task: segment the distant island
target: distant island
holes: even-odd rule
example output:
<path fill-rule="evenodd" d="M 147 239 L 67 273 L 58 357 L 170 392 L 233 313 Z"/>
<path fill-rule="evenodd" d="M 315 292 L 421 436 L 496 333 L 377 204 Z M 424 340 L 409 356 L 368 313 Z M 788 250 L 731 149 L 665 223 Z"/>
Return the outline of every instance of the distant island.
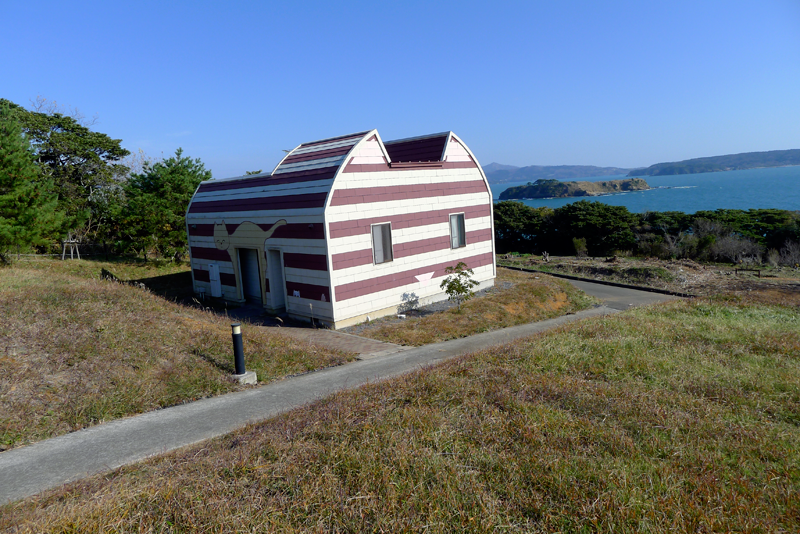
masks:
<path fill-rule="evenodd" d="M 800 149 L 753 152 L 693 159 L 677 162 L 655 164 L 644 169 L 635 169 L 628 173 L 627 176 L 657 176 L 702 173 L 749 169 L 800 165 Z"/>
<path fill-rule="evenodd" d="M 482 167 L 490 183 L 528 182 L 540 179 L 572 180 L 583 178 L 605 176 L 624 176 L 634 169 L 629 168 L 601 167 L 582 165 L 535 166 L 517 167 L 495 163 L 491 163 Z"/>
<path fill-rule="evenodd" d="M 613 193 L 647 190 L 651 188 L 643 178 L 629 178 L 627 179 L 593 182 L 580 181 L 564 182 L 554 179 L 540 179 L 526 185 L 508 188 L 501 193 L 499 200 L 520 199 L 577 197 L 592 196 Z"/>

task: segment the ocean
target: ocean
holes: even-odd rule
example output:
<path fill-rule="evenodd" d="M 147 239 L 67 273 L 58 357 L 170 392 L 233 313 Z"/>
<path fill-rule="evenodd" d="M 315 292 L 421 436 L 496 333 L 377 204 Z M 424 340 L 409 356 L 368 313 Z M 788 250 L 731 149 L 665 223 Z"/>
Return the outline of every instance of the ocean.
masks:
<path fill-rule="evenodd" d="M 581 197 L 522 200 L 524 204 L 535 207 L 545 206 L 555 208 L 580 200 L 586 200 L 627 207 L 629 211 L 636 213 L 652 211 L 677 211 L 692 213 L 702 210 L 729 209 L 772 209 L 800 210 L 800 166 L 705 173 L 651 177 L 643 177 L 653 189 L 645 191 L 622 193 L 591 197 Z M 516 183 L 490 184 L 494 200 L 498 201 L 501 192 L 512 186 L 523 185 L 527 182 Z M 624 176 L 579 178 L 575 181 L 598 181 L 624 179 Z"/>

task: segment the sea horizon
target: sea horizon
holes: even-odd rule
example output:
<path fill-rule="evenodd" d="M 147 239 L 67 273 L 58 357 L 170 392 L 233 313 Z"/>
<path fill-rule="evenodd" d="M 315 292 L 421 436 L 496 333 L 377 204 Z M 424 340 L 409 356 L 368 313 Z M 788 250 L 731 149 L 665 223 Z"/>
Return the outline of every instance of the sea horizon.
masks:
<path fill-rule="evenodd" d="M 532 207 L 547 207 L 556 208 L 581 200 L 585 200 L 627 207 L 631 212 L 640 213 L 651 211 L 677 211 L 692 213 L 703 210 L 730 209 L 769 209 L 800 210 L 800 166 L 784 166 L 730 171 L 662 176 L 642 176 L 650 186 L 650 190 L 609 194 L 596 196 L 517 200 Z M 494 201 L 498 203 L 500 194 L 510 187 L 525 185 L 528 181 L 490 184 Z M 589 177 L 563 181 L 588 181 L 592 182 L 625 179 L 627 175 L 609 175 L 611 176 Z"/>

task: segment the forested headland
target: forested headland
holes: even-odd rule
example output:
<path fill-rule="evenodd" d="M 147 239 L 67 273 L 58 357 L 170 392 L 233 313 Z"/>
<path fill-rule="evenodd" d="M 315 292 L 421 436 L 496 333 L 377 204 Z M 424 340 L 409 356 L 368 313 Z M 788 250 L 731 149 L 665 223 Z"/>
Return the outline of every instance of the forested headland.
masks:
<path fill-rule="evenodd" d="M 11 253 L 28 252 L 51 252 L 67 237 L 85 244 L 93 244 L 108 253 L 133 253 L 147 258 L 149 254 L 178 260 L 185 254 L 187 243 L 184 214 L 190 198 L 201 181 L 211 179 L 211 174 L 199 159 L 191 159 L 179 148 L 167 159 L 151 159 L 142 153 L 134 155 L 121 146 L 121 140 L 93 130 L 95 121 L 87 119 L 75 110 L 64 110 L 52 102 L 38 98 L 30 110 L 5 99 L 0 99 L 0 264 L 8 262 Z"/>
<path fill-rule="evenodd" d="M 674 211 L 662 212 L 632 213 L 625 207 L 581 200 L 555 209 L 544 207 L 534 208 L 515 201 L 498 202 L 493 208 L 497 253 L 519 253 L 604 256 L 626 253 L 663 258 L 687 258 L 704 261 L 718 261 L 736 263 L 769 263 L 792 265 L 800 263 L 800 211 L 767 209 L 698 211 L 692 214 Z"/>
<path fill-rule="evenodd" d="M 761 152 L 752 152 L 719 156 L 698 158 L 676 162 L 659 163 L 643 169 L 636 169 L 628 173 L 628 177 L 641 176 L 654 176 L 690 174 L 749 169 L 800 165 L 800 148 L 791 150 L 780 150 Z"/>
<path fill-rule="evenodd" d="M 590 196 L 623 192 L 649 190 L 649 186 L 645 180 L 640 178 L 629 178 L 627 179 L 592 182 L 582 181 L 564 182 L 554 179 L 542 179 L 520 186 L 511 187 L 503 191 L 500 196 L 500 200 L 536 198 L 556 198 Z"/>

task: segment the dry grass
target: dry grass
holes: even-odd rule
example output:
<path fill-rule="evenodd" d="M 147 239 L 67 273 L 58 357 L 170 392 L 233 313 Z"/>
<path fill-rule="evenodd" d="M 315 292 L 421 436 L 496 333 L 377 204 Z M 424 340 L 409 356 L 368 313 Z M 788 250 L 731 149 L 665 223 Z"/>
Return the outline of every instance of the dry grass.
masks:
<path fill-rule="evenodd" d="M 800 291 L 800 272 L 795 268 L 762 266 L 758 267 L 760 273 L 749 271 L 737 271 L 737 267 L 729 264 L 699 263 L 688 259 L 674 260 L 662 260 L 655 258 L 617 257 L 603 258 L 551 257 L 549 262 L 543 262 L 540 256 L 516 256 L 509 258 L 504 255 L 497 258 L 501 264 L 544 272 L 563 274 L 590 279 L 601 280 L 687 293 L 698 296 L 709 296 L 725 293 L 793 287 Z"/>
<path fill-rule="evenodd" d="M 783 306 L 763 304 L 758 297 L 673 302 L 579 323 L 400 378 L 343 393 L 287 415 L 210 442 L 0 508 L 0 527 L 13 532 L 270 532 L 396 532 L 640 532 L 798 532 L 800 524 L 800 299 L 788 294 Z"/>
<path fill-rule="evenodd" d="M 452 308 L 446 311 L 420 317 L 410 317 L 401 321 L 392 317 L 376 320 L 367 328 L 359 327 L 358 335 L 396 344 L 418 346 L 464 337 L 487 331 L 548 319 L 584 309 L 596 302 L 568 283 L 545 275 L 537 275 L 499 268 L 497 272 L 496 286 L 484 296 L 477 297 L 463 304 L 460 309 Z"/>
<path fill-rule="evenodd" d="M 83 261 L 47 261 L 18 265 L 0 270 L 0 450 L 83 428 L 101 422 L 242 388 L 230 382 L 227 375 L 233 372 L 230 320 L 212 313 L 172 303 L 145 289 L 99 279 L 103 267 L 126 279 L 162 279 L 188 272 L 186 267 L 102 263 Z M 247 367 L 257 372 L 260 381 L 267 382 L 293 374 L 342 363 L 354 357 L 278 335 L 274 330 L 254 327 L 245 329 L 244 341 Z"/>

